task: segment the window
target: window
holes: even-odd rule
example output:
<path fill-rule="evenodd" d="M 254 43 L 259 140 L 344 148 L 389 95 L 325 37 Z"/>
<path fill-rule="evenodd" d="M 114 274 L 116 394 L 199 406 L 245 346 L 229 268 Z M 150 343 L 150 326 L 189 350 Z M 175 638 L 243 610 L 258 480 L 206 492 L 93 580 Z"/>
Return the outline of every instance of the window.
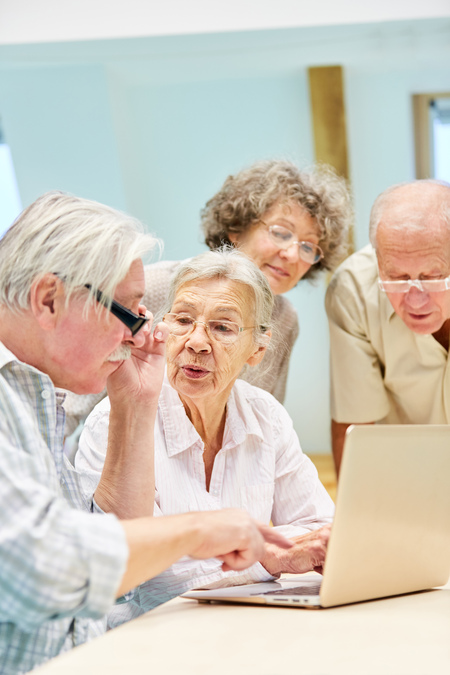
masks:
<path fill-rule="evenodd" d="M 415 137 L 416 178 L 436 178 L 450 182 L 450 92 L 419 94 L 413 96 L 414 125 Z"/>
<path fill-rule="evenodd" d="M 450 182 L 450 97 L 441 97 L 432 100 L 430 104 L 431 132 L 432 141 L 431 145 L 432 165 L 432 171 L 433 177 Z"/>

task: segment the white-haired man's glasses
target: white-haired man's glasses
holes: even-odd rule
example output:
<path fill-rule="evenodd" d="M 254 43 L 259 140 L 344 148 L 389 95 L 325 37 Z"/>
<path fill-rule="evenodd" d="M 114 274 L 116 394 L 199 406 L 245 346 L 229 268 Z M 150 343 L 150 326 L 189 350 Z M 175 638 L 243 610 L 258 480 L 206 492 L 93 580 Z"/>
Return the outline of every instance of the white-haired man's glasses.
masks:
<path fill-rule="evenodd" d="M 137 334 L 142 327 L 149 321 L 149 318 L 142 314 L 136 314 L 113 299 L 109 299 L 101 290 L 97 290 L 95 293 L 96 300 L 108 308 L 111 313 L 115 316 L 130 330 L 133 337 Z M 90 284 L 85 284 L 85 288 L 91 290 L 92 286 Z"/>
<path fill-rule="evenodd" d="M 392 281 L 388 280 L 378 279 L 378 284 L 381 290 L 387 293 L 407 293 L 414 287 L 422 292 L 433 293 L 446 291 L 450 289 L 450 276 L 442 279 L 433 279 L 429 280 L 413 279 Z"/>

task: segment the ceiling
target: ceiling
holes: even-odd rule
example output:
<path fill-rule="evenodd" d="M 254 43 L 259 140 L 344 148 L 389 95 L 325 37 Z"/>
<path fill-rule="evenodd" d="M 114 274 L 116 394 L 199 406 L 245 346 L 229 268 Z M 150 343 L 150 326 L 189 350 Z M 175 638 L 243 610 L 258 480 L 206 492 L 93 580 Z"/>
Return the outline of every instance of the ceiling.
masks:
<path fill-rule="evenodd" d="M 351 24 L 445 17 L 450 17 L 450 0 L 378 0 L 374 3 L 355 0 L 296 0 L 252 0 L 38 0 L 0 0 L 0 44 L 4 45 L 154 36 L 191 34 L 301 27 Z"/>

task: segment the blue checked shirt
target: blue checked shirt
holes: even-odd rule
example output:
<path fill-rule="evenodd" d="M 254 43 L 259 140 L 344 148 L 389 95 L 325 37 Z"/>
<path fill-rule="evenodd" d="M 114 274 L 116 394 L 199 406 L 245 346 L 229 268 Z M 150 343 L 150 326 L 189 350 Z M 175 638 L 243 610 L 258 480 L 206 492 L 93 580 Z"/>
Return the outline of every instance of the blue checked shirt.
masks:
<path fill-rule="evenodd" d="M 62 406 L 64 395 L 56 391 L 48 376 L 21 362 L 0 343 L 0 673 L 7 675 L 26 672 L 56 655 L 103 633 L 106 625 L 105 614 L 111 607 L 126 565 L 128 550 L 123 529 L 115 516 L 93 512 L 93 501 L 84 496 L 78 481 L 78 475 L 63 453 L 64 413 Z"/>

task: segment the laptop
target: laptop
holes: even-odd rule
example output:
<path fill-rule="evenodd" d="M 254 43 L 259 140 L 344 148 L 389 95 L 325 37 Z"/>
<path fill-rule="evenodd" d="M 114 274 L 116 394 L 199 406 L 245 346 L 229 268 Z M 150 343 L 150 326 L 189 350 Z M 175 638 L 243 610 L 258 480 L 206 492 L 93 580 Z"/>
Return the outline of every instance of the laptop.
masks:
<path fill-rule="evenodd" d="M 207 602 L 226 602 L 314 608 L 326 608 L 431 589 L 446 584 L 450 573 L 450 425 L 353 425 L 347 430 L 336 502 L 336 511 L 326 557 L 323 577 L 317 574 L 299 575 L 296 580 L 283 580 L 221 589 L 189 591 L 181 597 Z"/>

